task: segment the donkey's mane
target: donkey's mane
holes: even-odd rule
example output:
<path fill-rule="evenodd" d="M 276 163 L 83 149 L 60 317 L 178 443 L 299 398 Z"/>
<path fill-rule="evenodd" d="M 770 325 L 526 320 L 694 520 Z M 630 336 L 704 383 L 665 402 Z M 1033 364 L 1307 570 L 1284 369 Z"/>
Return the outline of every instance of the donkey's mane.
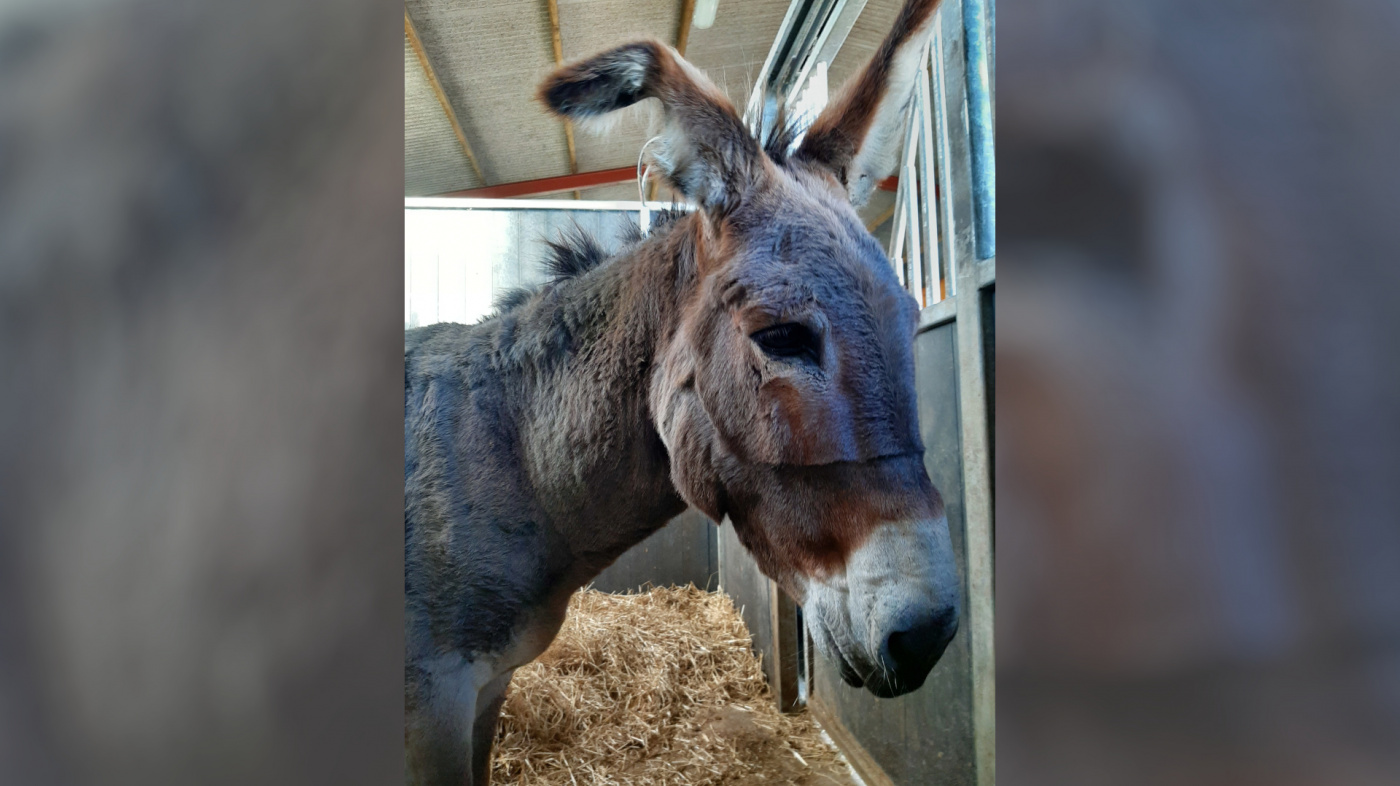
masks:
<path fill-rule="evenodd" d="M 530 301 L 533 297 L 551 286 L 576 278 L 621 256 L 645 240 L 638 226 L 622 218 L 625 223 L 620 246 L 611 252 L 606 251 L 594 235 L 576 223 L 560 231 L 554 239 L 542 239 L 547 249 L 543 263 L 550 276 L 544 283 L 531 287 L 523 287 L 506 290 L 496 299 L 494 317 L 512 312 Z M 659 237 L 668 234 L 679 218 L 687 215 L 688 211 L 667 209 L 652 212 L 650 237 Z"/>
<path fill-rule="evenodd" d="M 811 120 L 801 115 L 790 115 L 784 101 L 779 100 L 777 113 L 772 127 L 760 141 L 764 153 L 778 166 L 786 166 L 794 143 L 804 129 L 803 119 Z"/>
<path fill-rule="evenodd" d="M 560 232 L 555 239 L 542 239 L 548 250 L 543 262 L 550 275 L 544 283 L 534 286 L 508 289 L 499 295 L 494 304 L 494 312 L 488 319 L 515 311 L 550 286 L 578 277 L 623 255 L 645 239 L 637 225 L 626 222 L 620 246 L 609 254 L 594 236 L 576 223 Z M 759 142 L 770 159 L 779 166 L 786 166 L 795 141 L 805 128 L 802 116 L 789 114 L 784 101 L 778 101 L 778 110 L 772 126 Z M 688 211 L 668 209 L 651 213 L 651 238 L 667 235 L 679 218 L 687 215 Z"/>

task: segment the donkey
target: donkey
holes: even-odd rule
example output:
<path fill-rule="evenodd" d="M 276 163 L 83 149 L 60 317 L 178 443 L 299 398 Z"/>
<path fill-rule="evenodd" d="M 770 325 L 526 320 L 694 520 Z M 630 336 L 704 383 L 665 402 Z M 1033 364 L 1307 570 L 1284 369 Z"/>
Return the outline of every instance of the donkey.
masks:
<path fill-rule="evenodd" d="M 719 90 L 670 48 L 656 41 L 632 42 L 555 71 L 540 87 L 539 97 L 556 115 L 584 121 L 653 97 L 660 104 L 665 128 L 653 161 L 670 184 L 698 206 L 609 258 L 587 239 L 554 246 L 557 279 L 473 326 L 441 324 L 408 331 L 405 339 L 406 767 L 416 783 L 486 783 L 497 717 L 513 670 L 543 653 L 562 623 L 568 598 L 624 552 L 689 505 L 732 527 L 762 570 L 803 605 L 816 645 L 838 664 L 845 682 L 886 698 L 918 689 L 958 628 L 960 584 L 941 499 L 926 473 L 917 416 L 912 347 L 918 308 L 853 210 L 895 166 L 898 131 L 938 0 L 909 0 L 873 60 L 795 145 L 790 130 L 761 145 Z"/>

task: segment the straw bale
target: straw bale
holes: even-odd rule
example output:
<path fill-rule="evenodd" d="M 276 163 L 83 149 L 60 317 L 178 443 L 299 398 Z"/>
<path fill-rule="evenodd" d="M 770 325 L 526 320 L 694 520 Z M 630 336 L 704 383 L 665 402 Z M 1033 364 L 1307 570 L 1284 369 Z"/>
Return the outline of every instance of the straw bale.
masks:
<path fill-rule="evenodd" d="M 656 588 L 629 596 L 585 590 L 575 594 L 559 637 L 538 660 L 516 671 L 503 707 L 493 761 L 493 783 L 643 786 L 782 783 L 803 786 L 845 786 L 852 782 L 813 720 L 805 714 L 778 713 L 766 685 L 759 660 L 751 653 L 749 633 L 728 595 L 688 587 Z"/>

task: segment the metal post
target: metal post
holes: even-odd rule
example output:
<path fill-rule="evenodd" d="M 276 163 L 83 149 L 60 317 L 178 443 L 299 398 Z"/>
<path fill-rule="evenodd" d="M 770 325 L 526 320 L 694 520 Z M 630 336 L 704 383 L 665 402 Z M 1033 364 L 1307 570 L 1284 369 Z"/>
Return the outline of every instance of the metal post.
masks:
<path fill-rule="evenodd" d="M 947 157 L 939 161 L 945 166 L 947 234 L 951 236 L 950 271 L 955 282 L 956 335 L 964 500 L 967 595 L 965 605 L 972 671 L 972 725 L 977 786 L 995 785 L 995 679 L 992 535 L 993 521 L 986 380 L 983 341 L 981 267 L 978 263 L 977 240 L 993 240 L 991 232 L 975 232 L 978 186 L 975 176 L 971 113 L 976 103 L 969 95 L 968 64 L 976 61 L 963 50 L 972 43 L 964 34 L 963 4 L 943 6 L 935 46 L 942 50 L 943 126 Z"/>
<path fill-rule="evenodd" d="M 963 0 L 963 13 L 969 130 L 971 141 L 974 210 L 976 226 L 976 251 L 978 260 L 995 257 L 995 166 L 988 53 L 987 25 L 985 0 Z"/>

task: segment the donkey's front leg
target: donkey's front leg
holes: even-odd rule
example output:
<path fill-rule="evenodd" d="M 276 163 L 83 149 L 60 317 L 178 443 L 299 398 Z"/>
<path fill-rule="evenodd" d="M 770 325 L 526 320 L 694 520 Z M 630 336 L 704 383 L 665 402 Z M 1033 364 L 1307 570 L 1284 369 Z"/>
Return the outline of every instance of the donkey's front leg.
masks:
<path fill-rule="evenodd" d="M 500 710 L 504 702 L 507 687 L 514 670 L 500 676 L 481 689 L 477 701 L 477 714 L 473 724 L 471 739 L 472 763 L 472 780 L 469 782 L 475 786 L 487 786 L 490 780 L 491 754 Z"/>
<path fill-rule="evenodd" d="M 462 708 L 462 714 L 456 716 L 440 707 L 420 707 L 408 709 L 406 721 L 406 783 L 412 786 L 428 786 L 473 784 L 470 766 L 474 761 L 472 746 L 473 730 L 468 709 Z"/>
<path fill-rule="evenodd" d="M 411 681 L 406 721 L 407 781 L 415 786 L 483 786 L 488 782 L 490 742 L 498 709 L 511 673 L 496 676 L 488 663 L 468 661 L 457 655 L 445 655 L 420 665 Z M 484 716 L 489 716 L 489 724 L 477 721 Z M 476 751 L 479 738 L 481 752 Z"/>

